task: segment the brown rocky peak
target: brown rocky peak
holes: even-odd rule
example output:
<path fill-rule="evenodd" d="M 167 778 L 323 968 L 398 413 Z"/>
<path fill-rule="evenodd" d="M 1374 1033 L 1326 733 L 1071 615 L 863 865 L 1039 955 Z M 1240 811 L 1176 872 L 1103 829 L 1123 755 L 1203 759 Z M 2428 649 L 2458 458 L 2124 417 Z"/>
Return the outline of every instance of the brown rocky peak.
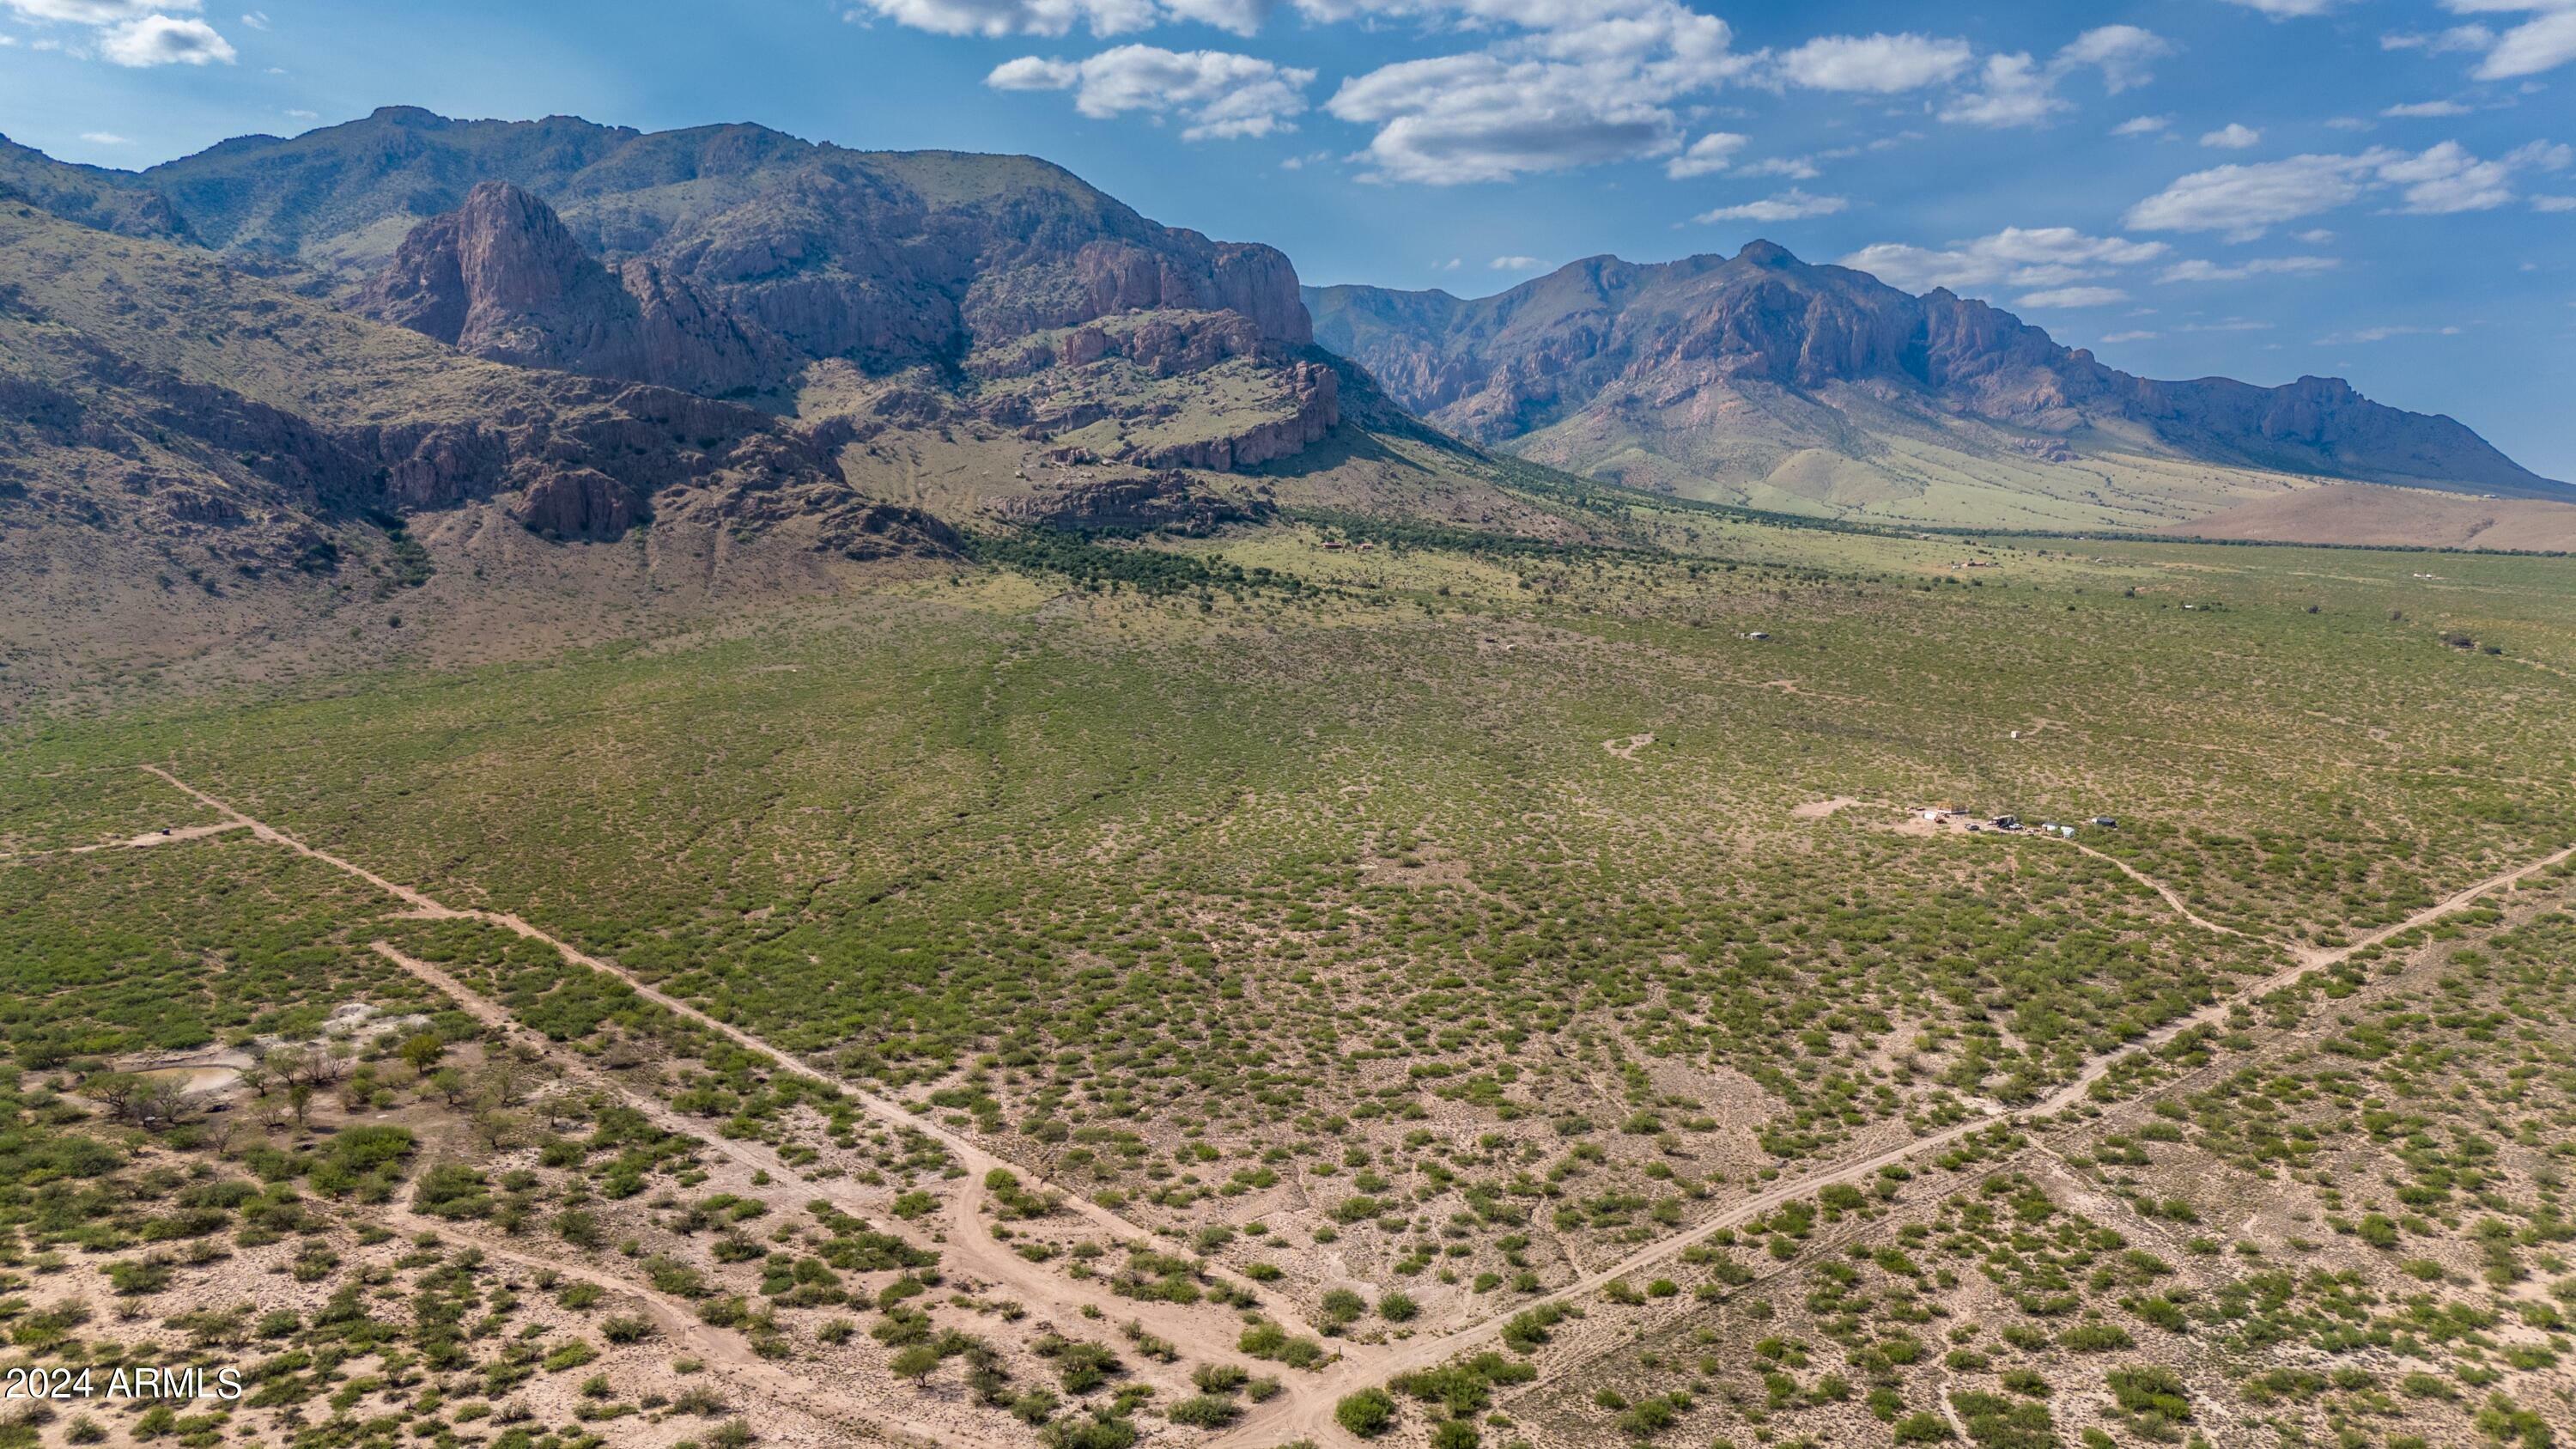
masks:
<path fill-rule="evenodd" d="M 544 200 L 508 181 L 476 184 L 457 210 L 419 224 L 353 305 L 365 315 L 410 328 L 489 360 L 656 383 L 712 396 L 746 392 L 772 385 L 794 369 L 787 349 L 698 289 L 652 262 L 636 260 L 612 270 L 587 253 Z"/>

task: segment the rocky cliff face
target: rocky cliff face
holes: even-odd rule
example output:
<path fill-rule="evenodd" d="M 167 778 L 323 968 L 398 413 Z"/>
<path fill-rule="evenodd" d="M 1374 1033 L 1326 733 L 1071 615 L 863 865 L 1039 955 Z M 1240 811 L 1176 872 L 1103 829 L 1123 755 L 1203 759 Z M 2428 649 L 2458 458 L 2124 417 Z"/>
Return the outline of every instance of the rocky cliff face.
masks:
<path fill-rule="evenodd" d="M 1602 460 L 1581 449 L 1637 446 L 1632 414 L 1672 412 L 1702 429 L 1733 413 L 1711 398 L 1797 398 L 1816 422 L 1751 457 L 1758 468 L 1801 446 L 1847 452 L 1832 393 L 1844 387 L 1933 415 L 1961 416 L 2066 439 L 2109 424 L 2147 432 L 2181 456 L 2290 472 L 2567 499 L 2576 491 L 2533 476 L 2452 419 L 2402 412 L 2367 400 L 2341 381 L 2311 378 L 2270 390 L 2222 379 L 2164 383 L 2120 373 L 1994 307 L 1941 290 L 1916 298 L 1846 268 L 1809 266 L 1774 244 L 1755 242 L 1734 258 L 1698 257 L 1654 267 L 1593 258 L 1498 296 L 1477 301 L 1346 286 L 1307 293 L 1319 344 L 1368 366 L 1399 401 L 1464 434 L 1502 445 L 1554 428 L 1556 459 L 1582 470 Z M 1704 458 L 1706 438 L 1677 436 L 1644 444 Z"/>
<path fill-rule="evenodd" d="M 650 260 L 633 259 L 613 271 L 589 255 L 543 200 L 505 181 L 474 186 L 461 208 L 416 226 L 390 263 L 351 303 L 359 313 L 422 333 L 474 355 L 499 362 L 624 378 L 718 396 L 759 390 L 785 380 L 796 366 L 791 351 L 758 325 L 742 323 L 711 298 Z"/>

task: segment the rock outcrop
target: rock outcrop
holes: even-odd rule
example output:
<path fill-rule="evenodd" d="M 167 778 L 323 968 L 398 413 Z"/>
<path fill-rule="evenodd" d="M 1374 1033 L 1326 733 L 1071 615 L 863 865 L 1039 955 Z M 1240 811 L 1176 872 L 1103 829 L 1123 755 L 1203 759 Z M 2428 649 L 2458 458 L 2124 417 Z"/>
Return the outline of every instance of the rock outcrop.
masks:
<path fill-rule="evenodd" d="M 1263 498 L 1242 499 L 1204 489 L 1188 473 L 1175 470 L 1096 477 L 1084 471 L 1068 481 L 1005 504 L 995 511 L 1010 521 L 1075 532 L 1172 530 L 1199 534 L 1227 523 L 1268 518 L 1276 507 Z"/>
<path fill-rule="evenodd" d="M 737 320 L 724 306 L 650 260 L 632 258 L 613 270 L 591 257 L 543 200 L 505 181 L 477 184 L 458 209 L 420 224 L 352 305 L 361 314 L 412 329 L 489 360 L 641 381 L 713 396 L 751 392 L 785 381 L 797 364 L 789 349 L 760 327 Z"/>
<path fill-rule="evenodd" d="M 1241 430 L 1206 439 L 1137 448 L 1126 460 L 1150 469 L 1193 468 L 1209 471 L 1248 469 L 1292 456 L 1324 438 L 1340 420 L 1337 374 L 1322 362 L 1302 361 L 1290 365 L 1284 380 L 1293 403 L 1289 416 L 1264 420 Z"/>

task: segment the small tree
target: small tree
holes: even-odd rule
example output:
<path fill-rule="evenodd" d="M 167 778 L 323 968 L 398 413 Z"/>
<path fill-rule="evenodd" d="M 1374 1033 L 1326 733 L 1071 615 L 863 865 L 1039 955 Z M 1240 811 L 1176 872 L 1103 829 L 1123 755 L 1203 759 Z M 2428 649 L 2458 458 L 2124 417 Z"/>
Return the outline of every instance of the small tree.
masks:
<path fill-rule="evenodd" d="M 915 1344 L 900 1350 L 893 1358 L 890 1364 L 891 1371 L 899 1377 L 911 1380 L 918 1385 L 940 1366 L 942 1358 L 937 1348 L 929 1344 Z"/>

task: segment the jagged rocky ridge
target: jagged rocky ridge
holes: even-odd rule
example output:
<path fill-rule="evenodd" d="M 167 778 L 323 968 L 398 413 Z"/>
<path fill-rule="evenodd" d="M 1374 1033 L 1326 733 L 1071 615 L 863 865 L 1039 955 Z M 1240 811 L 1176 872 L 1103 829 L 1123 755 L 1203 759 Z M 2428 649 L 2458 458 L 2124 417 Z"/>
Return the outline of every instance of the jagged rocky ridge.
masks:
<path fill-rule="evenodd" d="M 2268 390 L 2221 378 L 2167 383 L 2121 373 L 1995 307 L 1941 290 L 1916 298 L 1847 268 L 1807 265 L 1776 244 L 1756 241 L 1734 258 L 1702 256 L 1652 266 L 1596 257 L 1481 301 L 1366 287 L 1309 289 L 1320 344 L 1366 365 L 1401 403 L 1468 437 L 1508 445 L 1592 412 L 1622 421 L 1655 414 L 1697 394 L 1792 393 L 1833 406 L 1835 388 L 1859 389 L 1874 399 L 2040 434 L 2023 453 L 2046 459 L 2053 438 L 2080 438 L 2099 428 L 2126 428 L 2184 456 L 2296 473 L 2575 500 L 2576 491 L 2528 473 L 2457 421 L 2382 407 L 2335 379 L 2309 378 Z M 1840 448 L 1830 410 L 1823 427 L 1783 444 Z M 1579 456 L 1557 460 L 1583 470 L 1606 460 Z"/>

